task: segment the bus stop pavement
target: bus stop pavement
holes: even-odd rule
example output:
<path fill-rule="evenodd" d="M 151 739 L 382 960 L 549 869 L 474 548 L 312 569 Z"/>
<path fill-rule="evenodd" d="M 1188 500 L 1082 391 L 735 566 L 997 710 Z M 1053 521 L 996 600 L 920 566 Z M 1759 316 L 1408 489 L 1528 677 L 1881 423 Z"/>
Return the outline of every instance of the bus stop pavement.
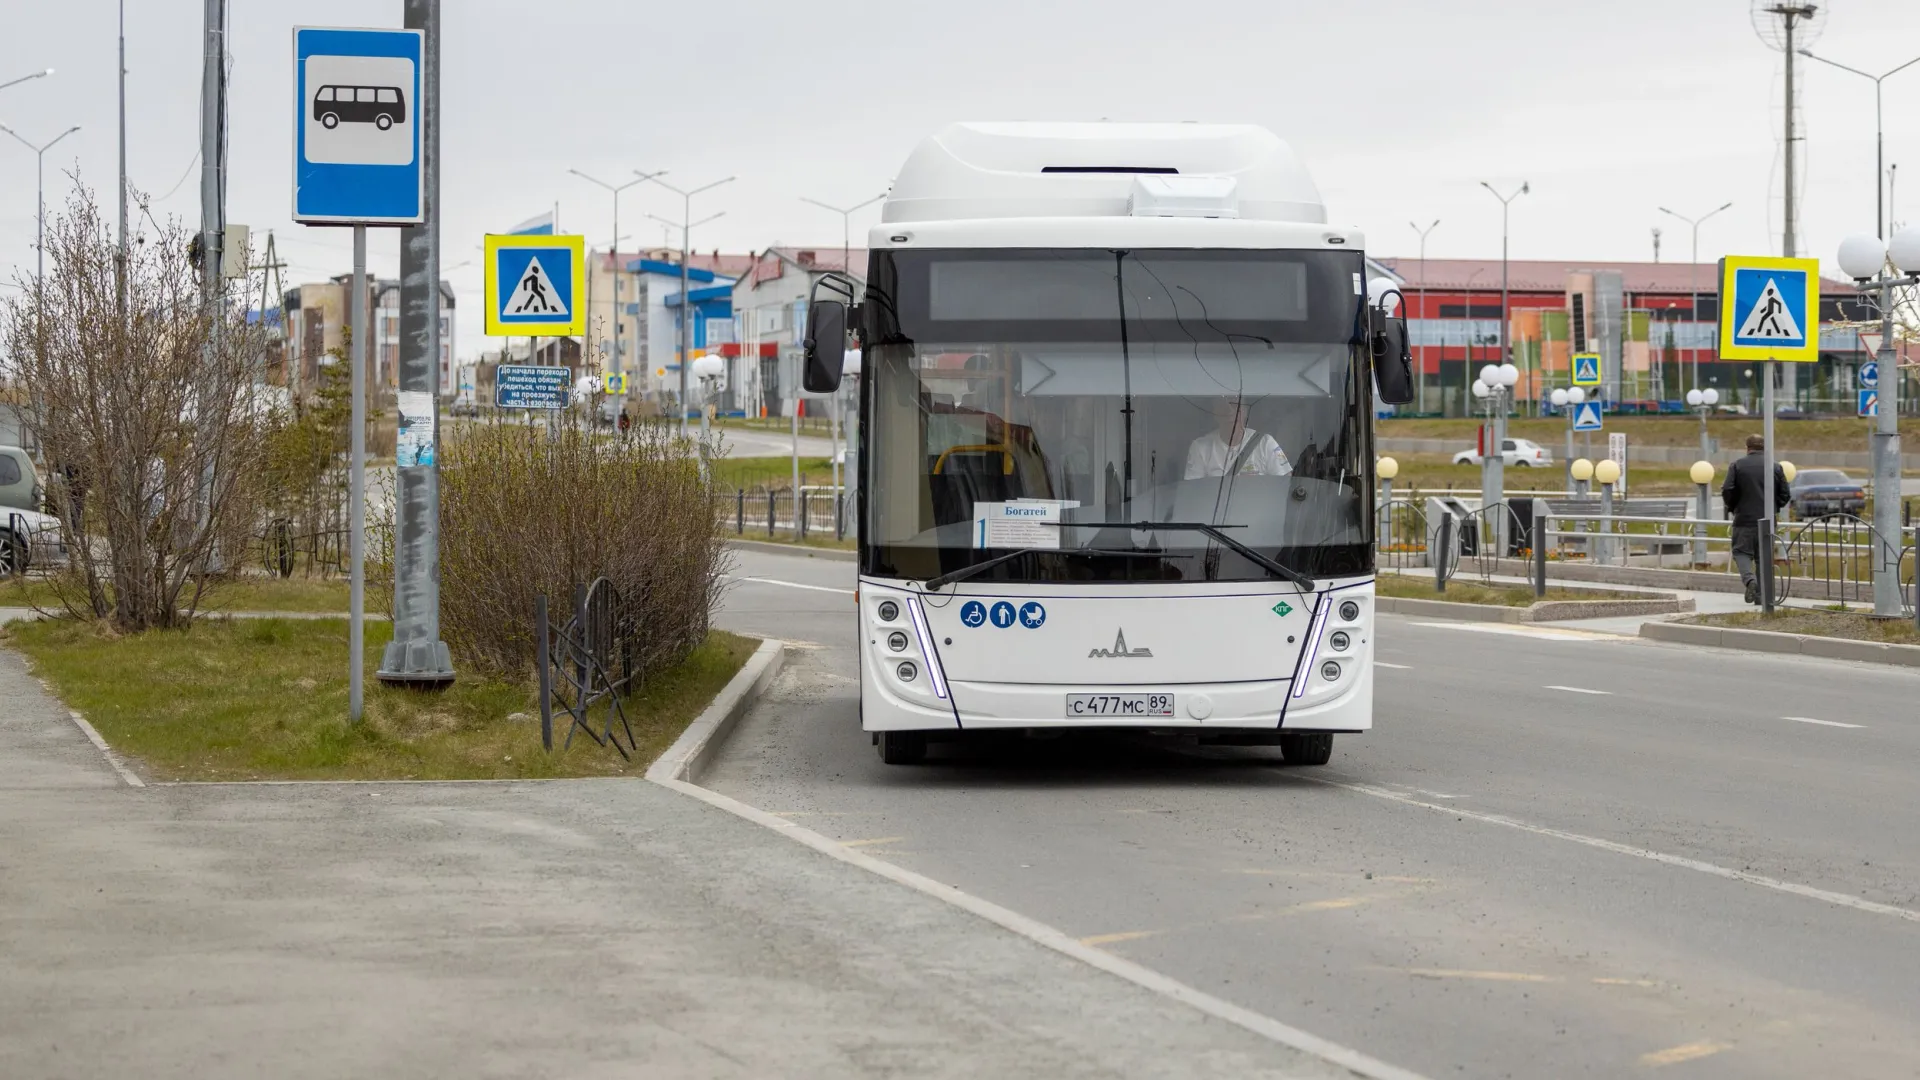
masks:
<path fill-rule="evenodd" d="M 173 1077 L 792 1077 L 937 1076 L 1058 1077 L 1331 1077 L 1352 1073 L 1005 931 L 977 916 L 797 844 L 751 822 L 653 783 L 623 780 L 423 784 L 346 783 L 125 786 L 13 652 L 0 652 L 0 924 L 0 1075 L 10 1078 Z"/>

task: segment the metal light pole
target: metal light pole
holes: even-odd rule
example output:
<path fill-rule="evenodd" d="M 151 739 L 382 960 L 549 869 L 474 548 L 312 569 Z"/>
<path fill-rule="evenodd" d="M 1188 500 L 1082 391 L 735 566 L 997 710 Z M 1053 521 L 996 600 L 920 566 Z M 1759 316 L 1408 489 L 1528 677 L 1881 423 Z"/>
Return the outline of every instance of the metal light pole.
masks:
<path fill-rule="evenodd" d="M 116 312 L 121 324 L 120 331 L 124 333 L 125 325 L 126 278 L 129 258 L 129 235 L 127 155 L 125 0 L 118 0 L 118 203 L 119 232 L 116 265 Z"/>
<path fill-rule="evenodd" d="M 1530 185 L 1523 181 L 1519 188 L 1510 194 L 1503 196 L 1488 183 L 1483 181 L 1482 185 L 1502 203 L 1502 296 L 1499 332 L 1500 340 L 1500 364 L 1511 363 L 1508 338 L 1509 266 L 1508 248 L 1509 244 L 1509 215 L 1510 203 L 1519 196 L 1530 193 Z"/>
<path fill-rule="evenodd" d="M 679 434 L 684 438 L 687 431 L 686 405 L 689 400 L 690 384 L 689 362 L 691 322 L 694 314 L 689 285 L 690 231 L 696 224 L 703 224 L 724 215 L 724 211 L 713 214 L 697 223 L 690 221 L 692 197 L 732 181 L 736 178 L 731 176 L 688 190 L 680 189 L 658 179 L 659 174 L 641 177 L 683 197 L 681 261 L 681 313 L 678 338 L 679 383 Z M 665 220 L 649 214 L 656 220 Z"/>
<path fill-rule="evenodd" d="M 1882 182 L 1887 173 L 1884 158 L 1884 140 L 1882 100 L 1882 84 L 1885 79 L 1919 62 L 1920 56 L 1912 59 L 1877 76 L 1817 55 L 1804 48 L 1797 51 L 1800 55 L 1843 71 L 1863 77 L 1873 82 L 1875 94 L 1876 140 L 1876 220 L 1875 235 L 1884 238 L 1886 234 L 1886 205 L 1884 186 Z"/>
<path fill-rule="evenodd" d="M 1440 219 L 1435 219 L 1430 225 L 1423 229 L 1413 222 L 1409 223 L 1419 237 L 1419 268 L 1420 284 L 1417 290 L 1417 315 L 1424 320 L 1427 316 L 1424 302 L 1425 280 L 1425 250 L 1428 236 L 1440 223 Z M 1424 362 L 1422 357 L 1416 364 L 1416 398 L 1420 412 L 1424 412 Z"/>
<path fill-rule="evenodd" d="M 802 196 L 801 201 L 841 214 L 843 218 L 843 250 L 842 271 L 851 279 L 850 250 L 850 217 L 851 213 L 885 199 L 888 194 L 884 192 L 849 208 L 839 208 L 818 200 Z M 837 499 L 841 489 L 839 453 L 839 416 L 840 396 L 837 391 L 831 400 L 830 425 L 830 460 L 833 488 Z"/>
<path fill-rule="evenodd" d="M 613 318 L 613 347 L 609 372 L 618 376 L 623 370 L 621 351 L 621 281 L 618 254 L 619 237 L 618 218 L 619 195 L 624 191 L 664 173 L 644 174 L 635 169 L 636 179 L 617 186 L 589 175 L 578 169 L 568 168 L 569 173 L 607 190 L 612 198 L 612 242 L 609 255 L 612 262 Z"/>
<path fill-rule="evenodd" d="M 1702 322 L 1698 308 L 1700 292 L 1698 288 L 1698 244 L 1699 226 L 1712 217 L 1730 208 L 1734 204 L 1730 201 L 1713 210 L 1694 218 L 1689 218 L 1665 207 L 1660 207 L 1659 211 L 1690 225 L 1691 234 L 1691 249 L 1689 273 L 1690 283 L 1690 303 L 1692 307 L 1692 318 L 1697 327 Z M 1695 347 L 1693 353 L 1692 388 L 1697 389 L 1699 385 L 1699 348 Z"/>
<path fill-rule="evenodd" d="M 424 30 L 421 101 L 415 113 L 420 125 L 424 223 L 401 230 L 401 334 L 398 389 L 403 404 L 413 395 L 426 394 L 436 449 L 440 329 L 440 123 L 439 119 L 441 0 L 404 0 L 404 27 Z M 438 689 L 450 685 L 455 677 L 448 647 L 440 638 L 439 567 L 439 487 L 436 453 L 423 462 L 395 468 L 395 530 L 393 560 L 393 640 L 386 646 L 377 676 L 382 682 Z"/>
<path fill-rule="evenodd" d="M 50 67 L 40 71 L 12 79 L 0 84 L 0 89 L 5 89 L 11 86 L 31 80 L 50 76 L 54 73 L 54 69 Z"/>
<path fill-rule="evenodd" d="M 68 129 L 44 144 L 36 146 L 6 124 L 0 124 L 0 129 L 17 140 L 35 154 L 37 159 L 36 170 L 36 304 L 40 299 L 40 282 L 44 269 L 44 153 L 64 138 L 80 130 L 78 125 Z"/>
<path fill-rule="evenodd" d="M 1920 229 L 1907 229 L 1898 234 L 1890 246 L 1875 237 L 1849 237 L 1841 244 L 1839 261 L 1842 271 L 1853 277 L 1858 285 L 1877 294 L 1881 317 L 1881 340 L 1877 357 L 1882 387 L 1890 385 L 1896 390 L 1891 401 L 1882 389 L 1871 439 L 1874 501 L 1873 524 L 1876 542 L 1887 547 L 1874 553 L 1874 616 L 1894 619 L 1902 613 L 1903 601 L 1899 577 L 1901 477 L 1897 394 L 1898 364 L 1893 346 L 1895 290 L 1920 285 Z M 1895 270 L 1888 271 L 1889 254 Z"/>

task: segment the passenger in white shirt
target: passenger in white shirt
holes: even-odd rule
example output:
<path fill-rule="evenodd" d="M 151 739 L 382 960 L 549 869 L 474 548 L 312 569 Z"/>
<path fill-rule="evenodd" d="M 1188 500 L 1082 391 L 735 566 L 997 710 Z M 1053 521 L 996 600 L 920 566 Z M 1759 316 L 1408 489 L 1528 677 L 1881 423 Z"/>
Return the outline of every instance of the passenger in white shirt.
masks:
<path fill-rule="evenodd" d="M 1223 397 L 1213 404 L 1217 428 L 1195 439 L 1190 446 L 1184 475 L 1185 479 L 1223 477 L 1231 467 L 1240 475 L 1287 476 L 1292 474 L 1292 464 L 1274 438 L 1246 428 L 1246 406 L 1232 397 Z"/>

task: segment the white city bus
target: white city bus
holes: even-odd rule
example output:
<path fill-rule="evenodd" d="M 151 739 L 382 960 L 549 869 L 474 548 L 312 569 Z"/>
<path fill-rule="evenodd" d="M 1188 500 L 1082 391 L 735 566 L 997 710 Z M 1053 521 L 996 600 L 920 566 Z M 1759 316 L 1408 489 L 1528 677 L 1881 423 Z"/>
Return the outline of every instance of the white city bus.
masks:
<path fill-rule="evenodd" d="M 857 442 L 861 720 L 889 764 L 918 761 L 932 742 L 980 732 L 1098 727 L 1181 734 L 1232 744 L 1277 744 L 1289 762 L 1325 764 L 1335 735 L 1371 728 L 1374 566 L 1373 401 L 1406 401 L 1410 381 L 1404 319 L 1368 284 L 1359 231 L 1327 224 L 1318 189 L 1288 146 L 1260 127 L 1183 124 L 956 124 L 920 144 L 903 166 L 870 239 L 869 279 L 856 307 L 852 282 L 827 279 L 810 304 L 805 381 L 813 393 L 836 388 L 849 321 L 864 347 Z"/>

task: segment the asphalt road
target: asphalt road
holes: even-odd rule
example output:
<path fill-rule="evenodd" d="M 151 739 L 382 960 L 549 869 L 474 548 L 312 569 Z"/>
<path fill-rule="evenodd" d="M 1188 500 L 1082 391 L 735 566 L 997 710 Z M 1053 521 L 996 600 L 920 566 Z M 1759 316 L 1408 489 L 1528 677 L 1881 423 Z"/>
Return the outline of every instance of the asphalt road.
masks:
<path fill-rule="evenodd" d="M 737 731 L 709 786 L 1048 923 L 1221 997 L 1430 1076 L 1920 1076 L 1920 672 L 1689 648 L 1564 631 L 1386 618 L 1381 626 L 1375 732 L 1337 739 L 1333 763 L 1317 770 L 1283 767 L 1270 749 L 1214 750 L 1114 737 L 938 750 L 923 767 L 884 767 L 857 726 L 849 563 L 742 552 L 720 624 L 806 643 L 772 694 Z"/>

